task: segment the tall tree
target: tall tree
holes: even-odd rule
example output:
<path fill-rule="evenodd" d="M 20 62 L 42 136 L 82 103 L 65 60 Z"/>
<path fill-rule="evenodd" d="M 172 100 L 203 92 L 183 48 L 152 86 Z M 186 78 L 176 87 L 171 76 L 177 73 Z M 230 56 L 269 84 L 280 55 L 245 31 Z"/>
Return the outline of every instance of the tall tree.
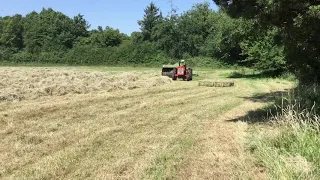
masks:
<path fill-rule="evenodd" d="M 100 32 L 103 32 L 104 31 L 102 26 L 98 26 L 98 29 L 96 29 Z"/>
<path fill-rule="evenodd" d="M 83 15 L 79 14 L 73 18 L 74 27 L 73 30 L 74 31 L 73 34 L 77 37 L 87 37 L 88 35 L 88 28 L 90 28 L 90 27 L 89 23 L 85 20 Z"/>
<path fill-rule="evenodd" d="M 24 33 L 24 44 L 28 52 L 33 53 L 40 52 L 43 42 L 43 36 L 44 35 L 40 34 L 40 18 L 38 13 L 34 11 L 26 15 L 25 19 L 24 28 L 25 32 Z"/>
<path fill-rule="evenodd" d="M 194 5 L 192 9 L 181 15 L 181 16 L 178 23 L 178 27 L 181 32 L 181 36 L 180 37 L 183 44 L 186 49 L 186 52 L 190 54 L 192 56 L 198 56 L 200 50 L 208 36 L 210 32 L 212 25 L 209 20 L 210 20 L 210 16 L 212 13 L 209 3 L 202 3 Z"/>
<path fill-rule="evenodd" d="M 151 2 L 149 6 L 148 5 L 144 11 L 145 12 L 143 20 L 138 21 L 138 24 L 140 25 L 140 29 L 142 32 L 144 42 L 145 41 L 153 41 L 157 40 L 153 38 L 154 28 L 155 28 L 157 24 L 161 22 L 163 18 L 159 8 L 152 2 Z"/>
<path fill-rule="evenodd" d="M 22 49 L 23 47 L 23 20 L 22 16 L 17 14 L 11 17 L 5 17 L 1 19 L 1 31 L 0 29 L 1 34 L 0 39 L 0 44 L 6 47 L 7 48 L 12 48 L 18 50 Z"/>
<path fill-rule="evenodd" d="M 178 27 L 178 24 L 179 16 L 174 14 L 170 14 L 172 15 L 169 17 L 164 18 L 164 21 L 160 23 L 156 26 L 154 34 L 157 38 L 161 49 L 164 50 L 165 53 L 171 57 L 176 58 L 180 58 L 183 56 L 184 50 L 180 36 L 181 36 L 181 32 Z"/>

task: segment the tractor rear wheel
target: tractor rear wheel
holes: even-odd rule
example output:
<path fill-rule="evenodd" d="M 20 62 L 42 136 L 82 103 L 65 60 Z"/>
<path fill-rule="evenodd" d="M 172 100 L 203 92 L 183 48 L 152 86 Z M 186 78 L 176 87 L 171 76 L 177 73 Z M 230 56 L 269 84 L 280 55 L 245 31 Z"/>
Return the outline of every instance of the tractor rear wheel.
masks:
<path fill-rule="evenodd" d="M 172 80 L 177 80 L 177 77 L 175 76 L 176 72 L 176 68 L 175 70 L 174 68 L 172 76 Z"/>
<path fill-rule="evenodd" d="M 193 75 L 192 69 L 188 69 L 187 74 L 187 81 L 191 81 L 192 79 L 192 73 Z"/>

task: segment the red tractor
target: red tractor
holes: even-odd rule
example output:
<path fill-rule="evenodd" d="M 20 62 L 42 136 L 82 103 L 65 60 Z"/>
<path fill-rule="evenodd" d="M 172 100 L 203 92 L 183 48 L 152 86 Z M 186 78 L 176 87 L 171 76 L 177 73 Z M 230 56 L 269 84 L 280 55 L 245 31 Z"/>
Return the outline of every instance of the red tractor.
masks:
<path fill-rule="evenodd" d="M 191 81 L 192 79 L 193 71 L 192 73 L 192 68 L 188 67 L 187 66 L 184 61 L 185 60 L 181 60 L 180 62 L 179 60 L 179 66 L 178 66 L 174 68 L 173 69 L 172 74 L 172 78 L 173 80 L 177 80 L 177 78 L 182 78 L 185 82 L 185 80 L 187 81 Z"/>

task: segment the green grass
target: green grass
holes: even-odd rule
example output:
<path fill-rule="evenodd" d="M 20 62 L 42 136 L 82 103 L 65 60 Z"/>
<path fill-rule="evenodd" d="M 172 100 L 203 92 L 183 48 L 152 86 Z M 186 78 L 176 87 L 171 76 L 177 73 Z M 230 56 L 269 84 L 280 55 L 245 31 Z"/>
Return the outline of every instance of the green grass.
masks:
<path fill-rule="evenodd" d="M 30 62 L 22 63 L 10 62 L 0 61 L 0 66 L 18 67 L 59 67 L 70 66 L 66 64 L 50 63 L 44 63 Z"/>
<path fill-rule="evenodd" d="M 267 169 L 267 174 L 270 179 L 320 179 L 320 157 L 319 153 L 320 145 L 320 140 L 319 133 L 307 128 L 302 130 L 302 128 L 296 131 L 292 131 L 292 129 L 281 130 L 281 132 L 278 136 L 271 138 L 264 137 L 260 138 L 254 140 L 251 148 L 254 149 L 254 153 L 258 160 L 258 163 Z"/>
<path fill-rule="evenodd" d="M 24 63 L 4 62 L 0 62 L 0 66 L 15 67 L 75 67 L 85 69 L 103 71 L 140 71 L 153 70 L 158 69 L 160 73 L 161 71 L 162 65 L 154 65 L 150 66 L 138 65 L 116 65 L 112 66 L 108 65 L 70 65 L 66 64 L 50 63 L 42 63 L 32 62 Z M 202 67 L 191 67 L 193 68 L 195 72 L 204 72 L 202 71 L 209 72 L 213 72 L 217 70 L 234 70 L 234 67 L 209 67 L 206 66 Z"/>
<path fill-rule="evenodd" d="M 320 179 L 320 130 L 319 132 L 320 127 L 319 118 L 317 115 L 305 110 L 301 111 L 296 111 L 291 108 L 286 109 L 282 109 L 282 114 L 274 117 L 274 122 L 271 126 L 271 130 L 262 132 L 261 134 L 260 129 L 255 131 L 251 140 L 251 149 L 258 160 L 258 164 L 266 168 L 269 179 Z"/>
<path fill-rule="evenodd" d="M 243 79 L 250 80 L 258 80 L 269 79 L 286 80 L 291 82 L 295 82 L 297 79 L 294 75 L 288 72 L 285 73 L 279 76 L 272 77 L 272 76 L 265 74 L 261 71 L 256 70 L 244 67 L 236 67 L 238 68 L 228 69 L 231 71 L 226 71 L 220 75 L 223 78 Z"/>
<path fill-rule="evenodd" d="M 56 99 L 43 99 L 28 101 L 28 106 L 18 103 L 7 103 L 2 109 L 6 121 L 12 122 L 23 120 L 24 126 L 8 126 L 8 133 L 3 133 L 3 149 L 11 156 L 17 159 L 13 163 L 11 158 L 3 157 L 4 171 L 0 176 L 5 177 L 32 177 L 47 178 L 51 175 L 57 178 L 99 178 L 120 179 L 127 178 L 136 179 L 140 177 L 147 179 L 164 179 L 168 178 L 177 179 L 185 179 L 189 176 L 194 179 L 204 179 L 210 175 L 225 177 L 230 176 L 234 177 L 248 173 L 244 158 L 239 156 L 246 156 L 239 141 L 232 141 L 245 134 L 246 126 L 223 121 L 238 117 L 238 113 L 243 113 L 257 107 L 253 103 L 246 106 L 247 97 L 251 97 L 257 93 L 268 93 L 276 88 L 290 87 L 277 84 L 274 79 L 267 82 L 263 79 L 256 80 L 248 79 L 236 80 L 236 86 L 228 88 L 212 88 L 198 87 L 197 82 L 178 82 L 168 86 L 159 87 L 159 89 L 148 88 L 132 91 L 125 91 L 110 93 L 71 96 L 67 99 L 60 97 Z M 97 71 L 134 71 L 151 77 L 155 74 L 161 72 L 161 68 L 133 67 L 78 66 L 70 68 Z M 218 69 L 196 68 L 199 73 L 199 78 L 220 78 L 223 73 L 230 73 L 234 69 L 224 70 Z M 28 71 L 33 70 L 28 67 L 20 76 L 24 78 Z M 19 147 L 27 148 L 32 147 L 32 151 L 27 151 Z M 188 174 L 191 170 L 195 172 L 202 172 L 198 174 Z M 64 131 L 73 133 L 68 137 Z M 65 67 L 61 68 L 61 74 L 65 71 Z M 232 162 L 224 161 L 232 158 Z M 39 114 L 39 108 L 44 112 Z M 69 122 L 69 117 L 74 120 Z M 66 127 L 64 122 L 68 121 Z M 221 149 L 215 147 L 226 147 Z M 247 166 L 251 167 L 251 163 Z"/>
<path fill-rule="evenodd" d="M 176 175 L 177 169 L 176 165 L 177 165 L 183 160 L 185 152 L 186 151 L 192 147 L 196 141 L 195 135 L 187 135 L 189 136 L 179 138 L 172 143 L 173 144 L 172 149 L 162 154 L 160 154 L 156 157 L 155 161 L 151 167 L 146 170 L 146 177 L 143 178 L 145 179 L 164 179 L 173 178 L 174 175 Z"/>
<path fill-rule="evenodd" d="M 132 71 L 145 70 L 158 68 L 156 66 L 154 67 L 138 66 L 129 66 L 131 65 L 125 66 L 115 66 L 97 65 L 73 65 L 54 63 L 39 63 L 35 62 L 23 63 L 3 62 L 0 62 L 0 66 L 15 67 L 73 67 L 89 69 L 96 70 L 100 70 L 127 71 Z"/>
<path fill-rule="evenodd" d="M 265 168 L 267 175 L 269 179 L 320 179 L 320 124 L 319 109 L 317 105 L 319 101 L 319 89 L 317 85 L 312 85 L 304 86 L 298 85 L 298 86 L 281 95 L 272 95 L 277 99 L 275 103 L 270 102 L 267 111 L 272 111 L 272 115 L 269 117 L 267 124 L 256 124 L 252 126 L 253 132 L 251 133 L 252 137 L 249 140 L 249 146 L 257 161 L 257 166 Z M 290 83 L 298 81 L 289 74 L 281 77 L 269 79 L 259 79 L 260 83 L 265 81 L 276 83 Z M 258 83 L 257 79 L 248 79 L 247 81 L 252 83 L 254 82 Z M 258 120 L 260 116 L 254 117 Z M 256 110 L 255 114 L 259 114 Z"/>

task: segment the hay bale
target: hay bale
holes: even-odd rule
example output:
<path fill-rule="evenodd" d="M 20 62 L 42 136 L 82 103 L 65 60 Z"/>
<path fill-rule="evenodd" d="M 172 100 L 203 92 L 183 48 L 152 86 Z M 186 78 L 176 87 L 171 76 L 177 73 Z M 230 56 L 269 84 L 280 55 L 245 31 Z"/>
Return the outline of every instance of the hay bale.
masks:
<path fill-rule="evenodd" d="M 199 81 L 199 85 L 198 83 L 199 86 L 214 87 L 230 87 L 234 86 L 234 82 L 228 81 Z"/>

